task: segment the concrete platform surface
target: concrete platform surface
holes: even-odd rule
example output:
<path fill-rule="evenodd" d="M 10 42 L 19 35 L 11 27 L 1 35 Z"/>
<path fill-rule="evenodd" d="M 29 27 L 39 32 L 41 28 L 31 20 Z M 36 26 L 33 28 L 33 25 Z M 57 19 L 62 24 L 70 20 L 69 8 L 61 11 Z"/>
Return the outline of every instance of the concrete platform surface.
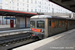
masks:
<path fill-rule="evenodd" d="M 0 37 L 5 36 L 7 36 L 10 35 L 8 36 L 12 35 L 25 33 L 30 32 L 32 30 L 29 28 L 7 28 L 6 30 L 6 28 L 2 30 L 0 28 Z"/>
<path fill-rule="evenodd" d="M 0 28 L 0 32 L 1 31 L 13 30 L 24 29 L 30 29 L 28 28 Z"/>
<path fill-rule="evenodd" d="M 57 35 L 44 39 L 30 44 L 19 47 L 12 49 L 13 50 L 75 50 L 75 29 L 74 29 L 67 31 Z"/>
<path fill-rule="evenodd" d="M 15 28 L 13 29 L 8 30 L 0 31 L 0 33 L 12 32 L 16 32 L 25 31 L 30 31 L 32 29 L 28 28 L 24 28 L 18 29 Z"/>
<path fill-rule="evenodd" d="M 0 28 L 10 28 L 10 24 L 8 25 L 0 25 Z M 13 26 L 16 27 L 16 25 Z"/>
<path fill-rule="evenodd" d="M 16 28 L 16 25 L 14 25 L 14 28 L 10 28 L 10 25 L 0 25 L 0 31 L 4 31 L 11 30 L 22 29 L 28 29 L 28 27 L 26 28 Z"/>

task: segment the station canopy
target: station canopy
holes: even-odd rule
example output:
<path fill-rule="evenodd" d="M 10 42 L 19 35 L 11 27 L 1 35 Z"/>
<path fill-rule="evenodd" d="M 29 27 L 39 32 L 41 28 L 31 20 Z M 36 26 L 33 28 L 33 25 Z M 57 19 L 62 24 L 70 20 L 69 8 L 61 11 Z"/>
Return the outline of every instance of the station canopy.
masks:
<path fill-rule="evenodd" d="M 27 12 L 18 11 L 10 10 L 0 9 L 0 16 L 29 16 L 30 17 L 34 15 L 39 15 L 37 13 L 33 13 Z"/>
<path fill-rule="evenodd" d="M 75 0 L 48 0 L 55 3 L 65 8 L 71 10 L 69 11 L 75 12 Z"/>

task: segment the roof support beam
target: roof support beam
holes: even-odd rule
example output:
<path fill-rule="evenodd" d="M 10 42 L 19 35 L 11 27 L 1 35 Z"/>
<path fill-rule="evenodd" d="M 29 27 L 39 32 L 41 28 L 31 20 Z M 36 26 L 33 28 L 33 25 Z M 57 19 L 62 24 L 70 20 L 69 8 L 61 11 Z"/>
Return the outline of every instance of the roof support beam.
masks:
<path fill-rule="evenodd" d="M 75 7 L 75 5 L 70 5 L 70 9 L 71 8 Z"/>
<path fill-rule="evenodd" d="M 75 0 L 63 0 L 60 2 L 68 2 L 73 1 Z"/>

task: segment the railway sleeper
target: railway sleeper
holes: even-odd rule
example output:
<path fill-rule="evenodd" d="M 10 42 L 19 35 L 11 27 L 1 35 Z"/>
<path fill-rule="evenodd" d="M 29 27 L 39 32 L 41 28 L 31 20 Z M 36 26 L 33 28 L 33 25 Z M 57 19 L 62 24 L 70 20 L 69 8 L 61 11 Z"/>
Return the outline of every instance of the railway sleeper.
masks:
<path fill-rule="evenodd" d="M 15 43 L 27 40 L 31 38 L 30 36 L 26 37 L 23 37 L 19 38 L 21 37 L 14 39 L 14 38 L 2 40 L 2 42 L 0 42 L 0 46 L 4 46 L 12 44 L 12 43 L 15 44 Z"/>

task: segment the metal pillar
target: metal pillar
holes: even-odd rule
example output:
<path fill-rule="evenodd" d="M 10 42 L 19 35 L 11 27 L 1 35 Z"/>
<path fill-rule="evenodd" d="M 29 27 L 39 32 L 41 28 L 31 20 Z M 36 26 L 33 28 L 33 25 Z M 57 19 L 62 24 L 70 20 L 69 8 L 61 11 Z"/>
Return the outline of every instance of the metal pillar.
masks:
<path fill-rule="evenodd" d="M 16 18 L 15 20 L 15 25 L 16 23 Z M 15 17 L 14 16 L 14 18 L 15 18 Z"/>
<path fill-rule="evenodd" d="M 6 20 L 6 26 L 7 24 L 7 18 Z M 7 16 L 6 15 L 6 17 L 7 17 Z"/>
<path fill-rule="evenodd" d="M 2 26 L 3 24 L 3 14 L 2 16 Z"/>
<path fill-rule="evenodd" d="M 27 26 L 27 17 L 25 17 L 25 29 Z"/>

